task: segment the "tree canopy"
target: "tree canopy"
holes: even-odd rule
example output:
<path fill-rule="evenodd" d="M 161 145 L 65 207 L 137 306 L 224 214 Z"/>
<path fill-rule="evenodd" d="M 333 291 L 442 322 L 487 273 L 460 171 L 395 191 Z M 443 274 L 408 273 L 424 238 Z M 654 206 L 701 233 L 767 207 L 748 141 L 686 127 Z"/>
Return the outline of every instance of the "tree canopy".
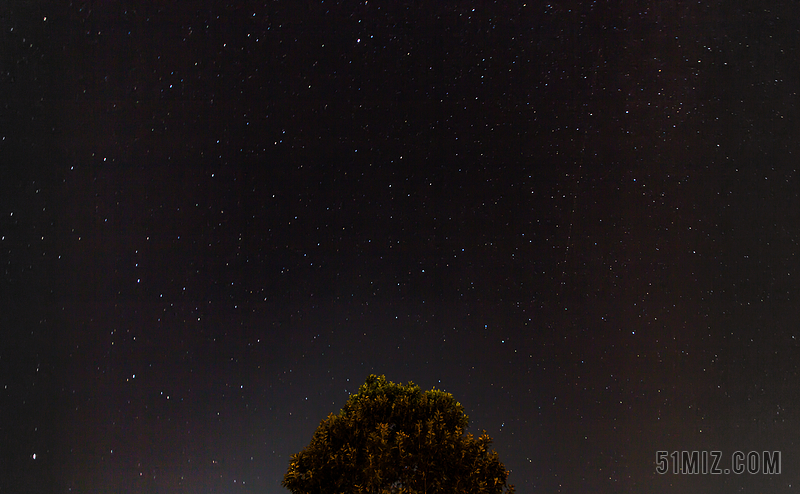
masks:
<path fill-rule="evenodd" d="M 339 414 L 331 414 L 321 422 L 307 447 L 291 457 L 290 466 L 281 484 L 295 494 L 395 494 L 433 494 L 446 493 L 497 494 L 514 492 L 514 487 L 506 483 L 509 473 L 490 447 L 492 440 L 485 432 L 478 438 L 465 432 L 469 421 L 463 407 L 451 394 L 435 389 L 424 391 L 409 381 L 408 385 L 394 384 L 383 376 L 370 375 L 356 394 L 351 395 Z"/>

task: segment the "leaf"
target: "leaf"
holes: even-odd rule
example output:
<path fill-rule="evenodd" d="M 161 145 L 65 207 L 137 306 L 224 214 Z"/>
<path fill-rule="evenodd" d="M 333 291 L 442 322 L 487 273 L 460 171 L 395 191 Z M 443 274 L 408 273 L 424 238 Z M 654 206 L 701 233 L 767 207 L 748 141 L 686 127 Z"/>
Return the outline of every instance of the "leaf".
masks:
<path fill-rule="evenodd" d="M 339 414 L 331 414 L 321 422 L 310 443 L 303 451 L 292 456 L 282 484 L 295 494 L 342 492 L 432 494 L 458 492 L 497 494 L 514 491 L 513 486 L 507 484 L 508 472 L 499 461 L 495 452 L 490 450 L 491 439 L 484 431 L 478 439 L 464 432 L 469 422 L 462 405 L 450 394 L 440 390 L 421 391 L 419 387 L 410 382 L 406 385 L 392 383 L 383 376 L 370 375 L 356 393 L 350 397 Z"/>

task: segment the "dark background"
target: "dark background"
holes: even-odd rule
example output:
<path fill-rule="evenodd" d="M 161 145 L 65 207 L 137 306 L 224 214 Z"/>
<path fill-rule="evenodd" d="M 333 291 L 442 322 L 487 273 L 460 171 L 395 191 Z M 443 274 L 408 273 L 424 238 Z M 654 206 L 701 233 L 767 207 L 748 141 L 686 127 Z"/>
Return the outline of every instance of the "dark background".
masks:
<path fill-rule="evenodd" d="M 486 429 L 519 492 L 790 492 L 800 484 L 798 419 L 800 179 L 797 172 L 800 10 L 795 2 L 308 2 L 12 1 L 0 10 L 0 492 L 155 493 L 278 493 L 290 456 L 306 446 L 320 420 L 341 407 L 370 373 L 449 391 L 465 406 L 474 433 Z M 655 461 L 658 450 L 721 450 L 725 469 L 734 451 L 782 451 L 781 475 L 657 475 Z"/>

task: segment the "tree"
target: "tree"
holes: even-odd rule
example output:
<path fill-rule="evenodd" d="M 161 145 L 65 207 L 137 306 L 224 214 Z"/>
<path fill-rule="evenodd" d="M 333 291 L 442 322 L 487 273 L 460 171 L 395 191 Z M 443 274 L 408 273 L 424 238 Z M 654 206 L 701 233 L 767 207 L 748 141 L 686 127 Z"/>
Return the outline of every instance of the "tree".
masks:
<path fill-rule="evenodd" d="M 448 493 L 491 494 L 514 493 L 514 486 L 507 484 L 508 471 L 490 448 L 492 440 L 485 432 L 477 438 L 465 433 L 468 423 L 463 407 L 451 394 L 435 389 L 423 392 L 411 382 L 405 386 L 387 381 L 384 376 L 370 375 L 356 394 L 351 396 L 338 415 L 331 414 L 321 422 L 308 446 L 299 453 L 292 455 L 289 468 L 281 484 L 295 494 L 431 494 Z"/>

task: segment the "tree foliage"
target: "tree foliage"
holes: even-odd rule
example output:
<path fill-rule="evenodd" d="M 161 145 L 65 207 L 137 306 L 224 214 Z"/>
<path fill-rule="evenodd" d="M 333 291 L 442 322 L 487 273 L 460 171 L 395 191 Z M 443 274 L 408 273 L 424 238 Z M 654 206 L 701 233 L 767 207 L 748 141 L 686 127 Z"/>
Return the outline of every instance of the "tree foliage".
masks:
<path fill-rule="evenodd" d="M 356 394 L 351 396 L 339 414 L 331 414 L 321 422 L 308 446 L 299 453 L 292 455 L 290 466 L 281 484 L 295 494 L 434 494 L 445 493 L 496 494 L 515 492 L 513 486 L 507 483 L 508 472 L 490 447 L 492 439 L 484 432 L 478 439 L 465 431 L 469 422 L 462 405 L 450 394 L 436 389 L 423 392 L 413 383 L 404 386 L 387 381 L 384 376 L 370 375 Z"/>

